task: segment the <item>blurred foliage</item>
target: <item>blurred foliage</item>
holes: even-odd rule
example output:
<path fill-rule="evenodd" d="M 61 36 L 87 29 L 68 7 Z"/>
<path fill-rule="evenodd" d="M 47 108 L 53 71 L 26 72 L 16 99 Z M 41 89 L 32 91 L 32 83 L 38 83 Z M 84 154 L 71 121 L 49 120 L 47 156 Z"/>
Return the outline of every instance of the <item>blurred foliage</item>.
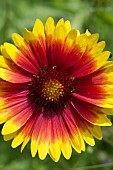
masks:
<path fill-rule="evenodd" d="M 69 19 L 72 23 L 72 27 L 76 27 L 78 29 L 83 32 L 88 28 L 91 33 L 100 33 L 100 40 L 106 40 L 106 49 L 111 51 L 113 54 L 113 0 L 48 0 L 0 0 L 0 44 L 6 41 L 11 42 L 11 33 L 16 32 L 22 34 L 22 28 L 26 27 L 31 30 L 36 18 L 40 18 L 44 23 L 48 17 L 51 16 L 57 21 L 58 19 L 62 17 L 65 19 Z M 0 159 L 0 170 L 60 170 L 86 170 L 90 169 L 90 170 L 94 169 L 99 170 L 113 170 L 113 131 L 112 127 L 110 128 L 103 128 L 103 134 L 104 136 L 103 141 L 96 141 L 96 146 L 92 147 L 88 146 L 85 153 L 77 154 L 74 151 L 70 160 L 66 161 L 62 156 L 58 163 L 54 163 L 49 157 L 43 161 L 39 160 L 39 157 L 31 158 L 30 152 L 28 146 L 22 154 L 19 153 L 20 148 L 14 150 L 10 146 L 10 142 L 3 142 L 2 136 L 0 142 L 0 152 L 1 150 Z M 97 165 L 101 163 L 103 165 Z M 113 60 L 113 57 L 110 58 Z"/>

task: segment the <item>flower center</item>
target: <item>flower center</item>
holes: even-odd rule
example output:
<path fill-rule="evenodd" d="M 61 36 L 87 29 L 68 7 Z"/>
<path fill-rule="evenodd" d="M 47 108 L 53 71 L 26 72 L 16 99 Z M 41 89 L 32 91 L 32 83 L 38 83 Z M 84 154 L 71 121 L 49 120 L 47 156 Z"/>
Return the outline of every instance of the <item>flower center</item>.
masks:
<path fill-rule="evenodd" d="M 51 110 L 58 111 L 64 109 L 69 101 L 72 95 L 75 91 L 75 83 L 74 78 L 71 77 L 71 78 L 68 77 L 66 72 L 64 72 L 58 71 L 56 67 L 55 66 L 50 69 L 45 66 L 41 68 L 38 74 L 39 75 L 33 75 L 32 81 L 29 84 L 29 92 L 28 99 L 34 103 L 42 108 L 42 110 Z"/>
<path fill-rule="evenodd" d="M 45 96 L 47 100 L 49 99 L 51 101 L 58 101 L 59 97 L 64 95 L 64 86 L 57 80 L 52 80 L 50 79 L 49 81 L 45 82 L 45 85 L 42 91 L 43 95 Z"/>

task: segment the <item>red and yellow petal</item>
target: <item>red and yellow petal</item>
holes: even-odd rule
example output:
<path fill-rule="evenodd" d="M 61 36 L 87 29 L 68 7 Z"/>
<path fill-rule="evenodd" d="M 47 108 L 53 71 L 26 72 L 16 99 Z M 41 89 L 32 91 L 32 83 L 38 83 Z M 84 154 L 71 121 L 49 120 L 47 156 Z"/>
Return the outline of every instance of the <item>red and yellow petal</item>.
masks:
<path fill-rule="evenodd" d="M 11 59 L 12 58 L 7 58 L 3 56 L 1 56 L 0 59 L 0 71 L 1 69 L 0 73 L 0 77 L 4 80 L 14 83 L 22 83 L 31 81 L 31 77 L 30 79 L 31 74 L 19 67 L 14 63 L 13 62 Z M 17 78 L 18 76 L 18 80 Z"/>
<path fill-rule="evenodd" d="M 20 129 L 20 133 L 23 133 L 24 135 L 23 142 L 21 148 L 21 153 L 25 147 L 30 140 L 32 136 L 33 129 L 36 122 L 36 117 L 33 115 L 35 114 L 33 114 L 23 127 Z"/>
<path fill-rule="evenodd" d="M 97 128 L 94 128 L 95 126 L 91 124 L 86 120 L 79 114 L 78 113 L 74 108 L 75 107 L 70 106 L 71 112 L 73 113 L 71 113 L 73 117 L 73 119 L 74 119 L 79 130 L 83 140 L 90 145 L 93 146 L 95 145 L 95 142 L 93 136 L 98 138 L 102 136 L 101 134 L 101 130 L 99 129 L 100 131 L 97 132 L 98 135 L 95 134 L 95 129 Z"/>
<path fill-rule="evenodd" d="M 111 126 L 112 124 L 105 114 L 102 114 L 101 109 L 100 111 L 100 107 L 98 107 L 98 111 L 95 112 L 95 110 L 93 110 L 93 106 L 95 109 L 95 106 L 87 103 L 87 102 L 82 101 L 78 100 L 76 100 L 72 102 L 72 104 L 75 109 L 85 120 L 94 125 L 103 126 Z"/>
<path fill-rule="evenodd" d="M 89 85 L 87 86 L 80 86 L 76 88 L 76 93 L 82 96 L 88 97 L 92 99 L 100 99 L 101 102 L 101 99 L 105 99 L 108 98 L 106 99 L 113 97 L 113 85 Z"/>
<path fill-rule="evenodd" d="M 109 73 L 105 72 L 101 72 L 103 73 L 95 73 L 88 76 L 83 77 L 85 78 L 76 79 L 76 86 L 79 86 L 77 87 L 82 86 L 87 86 L 90 85 L 88 86 L 93 85 L 104 85 L 102 86 L 107 85 L 111 85 L 112 87 L 113 79 L 113 72 L 107 72 Z"/>
<path fill-rule="evenodd" d="M 6 50 L 10 57 L 14 62 L 16 64 L 20 67 L 29 72 L 35 74 L 38 72 L 37 68 L 33 65 L 31 61 L 29 61 L 29 59 L 23 55 L 21 51 L 18 49 L 12 44 L 8 43 L 4 43 L 4 46 Z"/>
<path fill-rule="evenodd" d="M 35 34 L 32 33 L 34 32 L 31 32 L 26 29 L 24 29 L 23 34 L 24 38 L 27 42 L 28 43 L 31 50 L 40 67 L 42 67 L 44 65 L 48 65 L 47 59 L 46 56 L 46 44 L 45 39 L 42 35 L 39 40 L 38 38 L 37 38 Z"/>
<path fill-rule="evenodd" d="M 15 116 L 7 121 L 4 125 L 2 130 L 2 134 L 4 135 L 12 133 L 16 131 L 22 127 L 27 121 L 29 119 L 33 113 L 33 109 L 31 107 L 27 107 L 27 108 L 21 111 Z M 29 112 L 29 116 L 28 114 Z"/>
<path fill-rule="evenodd" d="M 7 121 L 12 124 L 13 127 L 13 123 L 15 124 L 19 121 L 16 119 L 18 119 L 18 117 L 22 114 L 28 110 L 26 109 L 30 110 L 29 101 L 26 100 L 27 92 L 28 91 L 19 92 L 21 91 L 15 92 L 17 91 L 13 92 L 11 91 L 10 95 L 6 94 L 12 89 L 8 88 L 10 89 L 6 89 L 8 90 L 4 92 L 6 93 L 4 98 L 3 96 L 2 99 L 0 101 L 0 110 L 1 108 L 0 117 L 0 121 L 1 123 L 6 122 L 7 122 Z M 17 120 L 18 121 L 17 122 L 14 122 L 15 119 L 15 121 Z M 13 121 L 9 121 L 10 120 L 13 120 Z M 27 112 L 26 115 L 27 117 Z M 22 119 L 24 118 L 19 118 Z M 21 119 L 20 122 L 21 124 Z M 11 130 L 10 128 L 9 131 Z M 22 121 L 24 121 L 23 119 Z"/>
<path fill-rule="evenodd" d="M 28 77 L 18 73 L 8 70 L 1 68 L 0 69 L 0 76 L 2 79 L 12 83 L 24 83 L 32 81 L 30 80 L 32 79 Z"/>
<path fill-rule="evenodd" d="M 70 138 L 70 141 L 73 148 L 79 153 L 81 153 L 82 149 L 84 152 L 85 148 L 85 147 L 83 139 L 79 130 L 79 127 L 78 127 L 76 122 L 74 118 L 70 109 L 71 108 L 67 108 L 64 115 L 63 116 L 63 120 L 66 127 L 66 129 Z"/>
<path fill-rule="evenodd" d="M 74 74 L 72 75 L 75 76 L 77 78 L 90 74 L 94 72 L 104 65 L 108 59 L 110 55 L 110 52 L 108 51 L 102 52 L 105 45 L 105 42 L 102 41 L 102 42 L 97 43 L 98 39 L 98 34 L 93 34 L 89 36 L 88 36 L 84 34 L 83 35 L 81 34 L 82 35 L 78 36 L 75 43 L 80 45 L 81 49 L 84 48 L 84 52 L 80 58 L 80 59 L 75 65 L 73 69 Z M 81 45 L 80 41 L 83 43 Z M 82 42 L 81 40 L 82 39 Z"/>
<path fill-rule="evenodd" d="M 78 131 L 77 129 L 76 131 L 76 125 L 74 125 L 68 117 L 69 116 L 63 117 L 57 116 L 57 114 L 54 118 L 47 120 L 49 119 L 44 118 L 41 113 L 41 115 L 38 118 L 34 127 L 34 128 L 31 140 L 31 151 L 33 158 L 36 154 L 38 152 L 40 159 L 44 159 L 46 156 L 48 152 L 54 161 L 58 161 L 60 157 L 61 151 L 66 158 L 67 159 L 69 159 L 71 155 L 72 151 L 71 144 L 77 152 L 81 152 L 81 150 L 84 150 L 84 144 L 83 140 L 80 135 Z M 45 150 L 44 147 L 44 143 L 45 145 Z M 37 125 L 38 123 L 38 127 Z M 68 149 L 68 153 L 67 151 Z"/>
<path fill-rule="evenodd" d="M 22 144 L 21 148 L 21 152 L 23 150 L 26 145 L 29 141 L 31 137 L 34 124 L 35 124 L 36 118 L 32 115 L 23 127 L 20 128 L 19 131 L 16 132 L 16 135 L 12 142 L 12 147 L 15 148 L 21 144 Z"/>
<path fill-rule="evenodd" d="M 0 85 L 1 89 L 0 87 L 0 92 L 2 99 L 6 99 L 7 97 L 11 97 L 12 95 L 17 94 L 17 93 L 25 90 L 26 89 L 27 91 L 27 87 L 26 84 L 19 83 L 21 84 L 17 83 L 18 84 L 13 83 L 13 84 L 9 82 L 5 81 L 1 79 L 0 80 Z"/>
<path fill-rule="evenodd" d="M 22 37 L 18 34 L 17 33 L 13 33 L 12 36 L 12 38 L 17 48 L 21 49 L 20 50 L 27 59 L 29 59 L 30 62 L 33 63 L 33 64 L 38 71 L 40 68 L 37 58 L 36 58 L 31 49 L 27 42 L 25 41 L 23 37 Z"/>
<path fill-rule="evenodd" d="M 91 55 L 89 51 L 86 51 L 83 55 L 79 62 L 74 66 L 74 72 L 73 76 L 75 76 L 77 78 L 82 77 L 86 75 L 90 74 L 94 72 L 104 65 L 108 59 L 110 55 L 110 52 L 108 51 L 103 52 L 96 56 L 92 55 Z"/>
<path fill-rule="evenodd" d="M 38 150 L 39 141 L 40 137 L 40 130 L 42 126 L 42 125 L 44 122 L 43 121 L 43 117 L 41 113 L 37 118 L 36 122 L 34 126 L 33 133 L 32 131 L 31 145 L 31 154 L 33 158 L 36 154 Z M 43 133 L 42 135 L 44 135 Z"/>
<path fill-rule="evenodd" d="M 33 51 L 34 55 L 38 62 L 40 66 L 41 67 L 45 65 L 48 66 L 48 64 L 46 56 L 46 50 L 45 46 L 36 40 L 32 40 L 28 43 L 31 43 L 29 44 L 32 51 Z"/>

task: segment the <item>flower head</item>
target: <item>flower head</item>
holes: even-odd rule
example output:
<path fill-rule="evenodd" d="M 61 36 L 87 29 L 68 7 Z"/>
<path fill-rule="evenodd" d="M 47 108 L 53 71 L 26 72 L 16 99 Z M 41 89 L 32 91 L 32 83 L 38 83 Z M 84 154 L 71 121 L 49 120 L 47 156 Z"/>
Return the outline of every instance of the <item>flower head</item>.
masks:
<path fill-rule="evenodd" d="M 0 69 L 0 105 L 1 109 L 0 116 L 0 123 L 5 123 L 3 127 L 2 132 L 6 141 L 14 138 L 12 142 L 13 149 L 21 144 L 21 152 L 31 139 L 31 153 L 33 157 L 38 153 L 40 159 L 44 159 L 48 153 L 54 161 L 58 161 L 62 152 L 65 158 L 69 159 L 72 153 L 72 147 L 79 153 L 85 150 L 85 142 L 92 146 L 95 144 L 94 137 L 98 139 L 102 139 L 102 135 L 100 126 L 110 126 L 111 122 L 106 115 L 113 114 L 113 61 L 107 61 L 110 55 L 109 51 L 103 51 L 105 45 L 105 41 L 98 42 L 99 34 L 91 34 L 88 30 L 82 35 L 78 30 L 72 29 L 69 21 L 64 22 L 64 20 L 60 18 L 55 27 L 53 18 L 49 17 L 46 22 L 45 27 L 39 19 L 37 19 L 31 32 L 26 29 L 23 32 L 23 37 L 15 33 L 12 36 L 15 45 L 9 43 L 5 43 L 1 46 Z"/>

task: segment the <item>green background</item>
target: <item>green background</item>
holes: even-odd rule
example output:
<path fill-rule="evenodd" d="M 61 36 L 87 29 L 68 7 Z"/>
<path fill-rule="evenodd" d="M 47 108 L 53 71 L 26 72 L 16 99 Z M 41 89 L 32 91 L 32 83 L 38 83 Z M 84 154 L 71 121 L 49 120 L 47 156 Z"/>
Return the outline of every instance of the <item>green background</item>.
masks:
<path fill-rule="evenodd" d="M 26 27 L 31 31 L 36 18 L 40 18 L 44 23 L 49 16 L 52 16 L 57 22 L 61 18 L 67 19 L 71 21 L 73 27 L 79 29 L 81 33 L 85 31 L 88 28 L 91 33 L 100 33 L 100 40 L 106 40 L 106 50 L 113 52 L 113 0 L 48 0 L 4 0 L 0 0 L 0 45 L 6 41 L 8 42 L 12 42 L 11 38 L 11 34 L 15 32 L 22 34 L 22 30 Z M 43 161 L 39 160 L 38 156 L 32 159 L 30 153 L 29 144 L 25 149 L 21 155 L 19 146 L 17 149 L 10 148 L 11 142 L 4 142 L 2 136 L 0 136 L 0 170 L 61 170 L 90 170 L 94 169 L 99 170 L 113 170 L 113 127 L 104 127 L 103 130 L 103 140 L 99 141 L 95 140 L 97 144 L 93 147 L 91 147 L 86 145 L 86 152 L 81 154 L 77 154 L 74 150 L 71 159 L 67 161 L 61 156 L 59 163 L 55 163 L 48 157 Z M 113 60 L 112 56 L 110 60 Z"/>

